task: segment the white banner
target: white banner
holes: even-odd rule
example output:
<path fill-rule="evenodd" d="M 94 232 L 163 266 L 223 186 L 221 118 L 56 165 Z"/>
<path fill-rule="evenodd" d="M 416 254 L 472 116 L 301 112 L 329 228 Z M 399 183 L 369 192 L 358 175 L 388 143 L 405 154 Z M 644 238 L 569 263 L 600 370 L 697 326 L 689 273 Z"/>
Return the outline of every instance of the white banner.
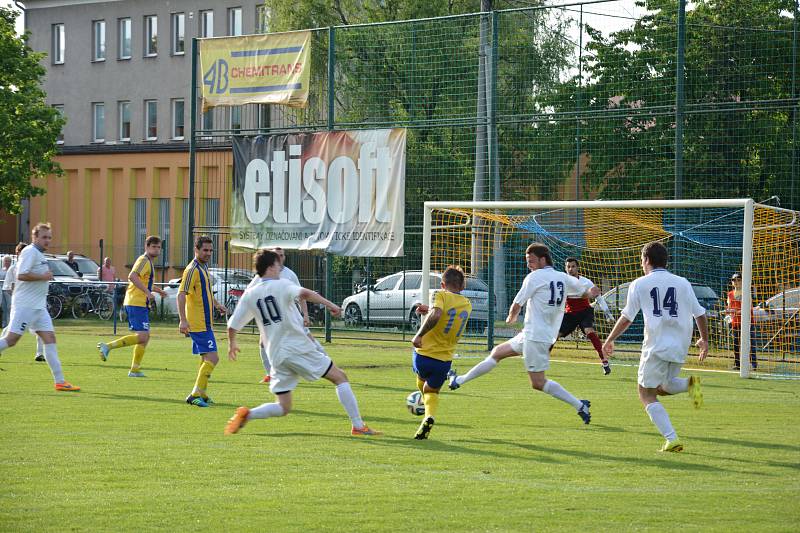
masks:
<path fill-rule="evenodd" d="M 403 255 L 406 129 L 387 129 L 381 130 L 290 134 L 234 138 L 234 180 L 231 206 L 232 246 L 253 249 L 270 246 L 279 246 L 289 249 L 320 249 L 337 255 L 383 257 L 394 257 Z"/>

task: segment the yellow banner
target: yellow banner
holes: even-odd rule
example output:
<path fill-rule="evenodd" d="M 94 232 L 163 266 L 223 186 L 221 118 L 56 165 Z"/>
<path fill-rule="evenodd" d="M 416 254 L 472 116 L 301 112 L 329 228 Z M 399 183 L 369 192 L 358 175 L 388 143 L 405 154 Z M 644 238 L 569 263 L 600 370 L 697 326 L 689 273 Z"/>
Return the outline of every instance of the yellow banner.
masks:
<path fill-rule="evenodd" d="M 202 81 L 203 110 L 220 105 L 240 105 L 250 103 L 264 103 L 281 104 L 293 107 L 303 107 L 307 106 L 310 69 L 311 32 L 299 32 L 205 39 L 199 40 L 199 53 Z"/>

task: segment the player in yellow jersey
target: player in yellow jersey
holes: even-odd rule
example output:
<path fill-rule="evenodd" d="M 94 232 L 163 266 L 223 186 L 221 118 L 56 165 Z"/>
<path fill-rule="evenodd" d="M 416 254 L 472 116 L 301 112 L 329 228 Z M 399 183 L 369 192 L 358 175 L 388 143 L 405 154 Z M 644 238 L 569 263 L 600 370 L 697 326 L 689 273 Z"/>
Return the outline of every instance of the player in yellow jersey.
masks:
<path fill-rule="evenodd" d="M 179 330 L 182 334 L 190 336 L 193 344 L 193 354 L 201 356 L 201 363 L 193 390 L 186 400 L 188 404 L 206 408 L 211 402 L 206 391 L 211 374 L 219 360 L 217 346 L 213 331 L 213 308 L 215 307 L 222 312 L 226 312 L 225 308 L 214 299 L 208 265 L 213 253 L 212 239 L 207 236 L 199 236 L 195 243 L 195 257 L 184 270 L 181 280 L 177 297 L 177 306 L 180 319 Z"/>
<path fill-rule="evenodd" d="M 425 407 L 424 418 L 417 431 L 414 438 L 419 440 L 426 439 L 433 426 L 439 399 L 439 392 L 449 372 L 457 343 L 468 322 L 472 307 L 470 301 L 460 294 L 465 285 L 465 275 L 461 268 L 456 266 L 448 266 L 442 276 L 441 290 L 431 294 L 430 306 L 421 305 L 418 309 L 420 313 L 427 314 L 418 332 L 411 341 L 415 349 L 413 353 L 413 369 L 417 377 L 417 386 L 422 394 Z"/>
<path fill-rule="evenodd" d="M 128 318 L 130 334 L 115 340 L 107 344 L 102 342 L 97 345 L 102 360 L 106 361 L 111 350 L 122 347 L 134 345 L 132 362 L 128 377 L 146 377 L 141 370 L 141 364 L 150 335 L 149 304 L 153 297 L 153 293 L 159 293 L 163 298 L 167 294 L 161 289 L 153 285 L 154 273 L 153 261 L 161 254 L 162 240 L 157 236 L 148 236 L 145 242 L 145 253 L 137 258 L 128 277 L 129 282 L 123 304 Z"/>

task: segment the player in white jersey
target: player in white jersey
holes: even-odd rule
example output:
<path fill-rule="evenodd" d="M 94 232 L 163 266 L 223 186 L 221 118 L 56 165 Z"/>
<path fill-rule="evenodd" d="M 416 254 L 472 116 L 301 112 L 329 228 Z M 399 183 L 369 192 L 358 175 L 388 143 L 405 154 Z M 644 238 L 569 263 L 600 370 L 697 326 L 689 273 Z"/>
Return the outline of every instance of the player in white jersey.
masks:
<path fill-rule="evenodd" d="M 496 347 L 488 357 L 460 377 L 451 370 L 449 386 L 453 391 L 465 383 L 491 371 L 502 359 L 522 354 L 532 387 L 548 394 L 573 406 L 585 424 L 590 424 L 589 400 L 578 400 L 558 383 L 545 377 L 545 372 L 549 367 L 549 348 L 556 342 L 566 303 L 566 294 L 595 298 L 601 293 L 595 286 L 585 292 L 577 278 L 555 270 L 549 250 L 544 244 L 532 243 L 527 249 L 525 254 L 527 266 L 531 271 L 526 277 L 520 290 L 514 299 L 506 320 L 509 325 L 515 323 L 524 304 L 526 308 L 523 331 L 515 337 Z"/>
<path fill-rule="evenodd" d="M 280 247 L 267 248 L 276 253 L 281 263 L 280 279 L 285 279 L 301 287 L 298 276 L 289 268 L 285 266 L 285 255 L 284 250 Z M 260 355 L 265 373 L 264 377 L 259 383 L 269 384 L 270 379 L 271 364 L 269 360 L 264 340 L 260 337 L 259 342 Z M 307 304 L 303 299 L 298 302 L 303 316 L 303 323 L 306 328 L 306 332 L 313 341 L 316 342 L 308 329 L 310 322 L 308 313 Z M 246 288 L 251 288 L 263 280 L 257 273 Z"/>
<path fill-rule="evenodd" d="M 79 391 L 79 387 L 73 386 L 65 380 L 57 352 L 56 340 L 52 320 L 47 310 L 46 301 L 50 280 L 54 279 L 43 252 L 47 250 L 52 240 L 52 231 L 49 224 L 39 223 L 32 230 L 32 243 L 24 248 L 20 254 L 16 266 L 16 282 L 12 296 L 11 315 L 8 331 L 0 340 L 0 354 L 7 348 L 15 345 L 28 328 L 35 330 L 44 343 L 44 356 L 53 376 L 56 391 Z"/>
<path fill-rule="evenodd" d="M 237 433 L 249 419 L 277 417 L 288 414 L 292 406 L 292 392 L 296 387 L 300 377 L 311 382 L 324 377 L 335 385 L 338 398 L 352 422 L 351 435 L 379 435 L 380 433 L 369 428 L 362 420 L 356 399 L 344 372 L 337 367 L 320 346 L 312 341 L 305 331 L 302 317 L 295 304 L 296 299 L 309 300 L 326 306 L 334 316 L 340 316 L 341 310 L 338 306 L 316 293 L 279 277 L 281 265 L 278 255 L 271 250 L 261 249 L 254 256 L 255 268 L 264 281 L 246 290 L 228 323 L 229 359 L 235 362 L 239 349 L 236 340 L 236 333 L 255 317 L 261 338 L 265 341 L 269 358 L 272 363 L 270 389 L 276 397 L 276 402 L 263 404 L 255 408 L 239 407 L 226 425 L 225 434 Z"/>
<path fill-rule="evenodd" d="M 688 392 L 696 409 L 702 405 L 702 394 L 698 377 L 678 378 L 679 373 L 687 355 L 693 332 L 693 318 L 697 325 L 700 336 L 696 344 L 699 349 L 699 360 L 703 362 L 708 352 L 707 321 L 704 308 L 699 304 L 689 281 L 666 270 L 668 254 L 665 246 L 659 242 L 652 242 L 642 248 L 641 265 L 645 275 L 633 281 L 629 287 L 626 306 L 603 346 L 604 353 L 609 357 L 613 354 L 614 342 L 631 324 L 641 309 L 644 319 L 644 337 L 638 373 L 638 387 L 639 397 L 650 419 L 667 440 L 660 451 L 669 452 L 680 452 L 683 447 L 662 404 L 657 399 L 657 395 L 669 395 Z"/>
<path fill-rule="evenodd" d="M 17 263 L 14 263 L 8 270 L 2 286 L 3 291 L 8 300 L 9 307 L 8 312 L 9 316 L 4 319 L 8 322 L 4 328 L 0 337 L 5 336 L 8 331 L 10 322 L 10 306 L 13 292 L 16 281 L 16 269 Z M 35 329 L 28 328 L 31 334 L 36 338 L 37 344 L 36 352 L 34 360 L 37 362 L 45 362 L 44 349 L 44 344 L 41 338 L 36 333 Z M 18 258 L 20 254 L 27 244 L 23 242 L 19 242 L 15 249 L 15 254 Z"/>

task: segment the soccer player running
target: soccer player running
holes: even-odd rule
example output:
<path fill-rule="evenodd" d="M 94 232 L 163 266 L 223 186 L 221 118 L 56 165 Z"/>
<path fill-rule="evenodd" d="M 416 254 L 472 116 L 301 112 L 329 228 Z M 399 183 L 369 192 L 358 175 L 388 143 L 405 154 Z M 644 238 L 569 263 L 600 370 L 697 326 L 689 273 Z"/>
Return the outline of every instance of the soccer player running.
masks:
<path fill-rule="evenodd" d="M 277 254 L 281 263 L 280 278 L 288 280 L 298 286 L 301 286 L 299 279 L 295 273 L 289 268 L 285 266 L 285 255 L 284 250 L 280 247 L 274 247 L 269 249 Z M 263 367 L 265 371 L 265 377 L 259 382 L 267 385 L 270 381 L 271 364 L 268 357 L 264 339 L 260 338 L 259 343 L 260 354 Z M 307 333 L 314 342 L 316 342 L 307 327 L 311 324 L 308 313 L 307 304 L 304 300 L 300 300 L 299 304 L 303 317 L 303 322 Z M 248 289 L 261 282 L 262 278 L 257 273 L 248 286 Z"/>
<path fill-rule="evenodd" d="M 604 353 L 609 357 L 613 354 L 614 342 L 631 324 L 641 309 L 644 319 L 644 338 L 638 372 L 638 387 L 639 397 L 650 419 L 667 441 L 660 450 L 666 452 L 680 452 L 683 447 L 664 407 L 657 399 L 657 395 L 670 395 L 688 392 L 696 409 L 702 405 L 703 398 L 698 377 L 681 378 L 677 377 L 685 360 L 692 337 L 693 317 L 701 336 L 696 344 L 699 349 L 699 360 L 703 362 L 708 352 L 707 320 L 704 308 L 699 304 L 689 281 L 666 270 L 668 255 L 666 247 L 659 242 L 652 242 L 643 247 L 641 255 L 641 266 L 645 275 L 634 280 L 629 287 L 626 305 L 603 346 Z"/>
<path fill-rule="evenodd" d="M 523 331 L 515 337 L 496 347 L 486 359 L 475 366 L 461 377 L 451 370 L 449 386 L 453 391 L 465 383 L 489 372 L 503 359 L 522 354 L 532 387 L 571 405 L 586 425 L 590 423 L 590 401 L 577 399 L 557 382 L 546 378 L 545 372 L 549 367 L 549 348 L 556 342 L 566 303 L 566 294 L 579 294 L 583 297 L 597 297 L 601 292 L 595 287 L 583 292 L 582 285 L 575 277 L 555 270 L 549 248 L 542 243 L 531 243 L 525 253 L 527 265 L 531 271 L 526 277 L 510 308 L 506 321 L 509 325 L 515 323 L 524 304 L 526 308 Z"/>
<path fill-rule="evenodd" d="M 597 352 L 602 364 L 604 375 L 608 375 L 612 372 L 609 362 L 603 354 L 601 341 L 594 328 L 594 310 L 590 304 L 589 298 L 567 295 L 565 311 L 559 331 L 559 337 L 565 337 L 573 332 L 576 328 L 580 328 Z M 581 283 L 581 294 L 595 286 L 591 280 L 580 275 L 579 268 L 579 261 L 575 258 L 570 257 L 565 260 L 565 271 Z M 595 299 L 609 317 L 610 311 L 601 295 Z"/>
<path fill-rule="evenodd" d="M 7 333 L 0 340 L 0 353 L 16 344 L 27 329 L 34 329 L 44 344 L 44 356 L 53 376 L 56 391 L 80 391 L 79 387 L 72 385 L 65 380 L 57 351 L 56 339 L 52 320 L 47 310 L 46 301 L 50 282 L 54 277 L 49 268 L 47 260 L 43 254 L 49 247 L 52 240 L 52 229 L 48 223 L 39 223 L 32 229 L 32 244 L 25 247 L 19 255 L 16 267 L 16 280 L 12 298 L 10 320 Z"/>
<path fill-rule="evenodd" d="M 212 402 L 207 393 L 208 382 L 213 371 L 219 360 L 216 341 L 213 331 L 213 306 L 223 313 L 227 311 L 224 306 L 215 300 L 211 287 L 211 280 L 207 265 L 213 254 L 212 238 L 200 235 L 195 242 L 195 257 L 186 267 L 182 276 L 177 297 L 177 307 L 180 319 L 179 332 L 191 338 L 193 354 L 201 356 L 201 362 L 195 384 L 191 393 L 186 399 L 186 403 L 200 407 L 208 407 Z"/>
<path fill-rule="evenodd" d="M 423 396 L 425 411 L 424 417 L 414 437 L 418 440 L 426 439 L 434 424 L 439 401 L 439 392 L 448 375 L 457 343 L 468 322 L 472 308 L 470 300 L 460 294 L 465 285 L 465 276 L 463 270 L 456 266 L 448 266 L 442 275 L 441 290 L 431 294 L 430 306 L 422 305 L 417 308 L 420 314 L 427 314 L 417 333 L 411 342 L 414 347 L 412 358 L 413 369 L 417 377 L 417 386 Z"/>
<path fill-rule="evenodd" d="M 335 385 L 338 398 L 352 422 L 351 434 L 357 436 L 381 435 L 379 431 L 371 430 L 362 420 L 355 396 L 344 372 L 338 368 L 324 351 L 308 337 L 304 330 L 302 317 L 295 304 L 298 298 L 325 305 L 335 317 L 342 313 L 339 307 L 315 292 L 301 287 L 287 280 L 280 279 L 281 264 L 277 254 L 271 250 L 261 249 L 254 256 L 255 269 L 264 281 L 247 289 L 228 323 L 229 359 L 235 361 L 240 350 L 236 338 L 237 332 L 254 318 L 258 327 L 272 363 L 270 390 L 276 397 L 276 402 L 263 404 L 255 408 L 239 407 L 226 425 L 224 432 L 227 436 L 236 433 L 251 419 L 260 419 L 287 415 L 292 409 L 292 392 L 296 387 L 300 377 L 311 382 L 324 378 Z"/>
<path fill-rule="evenodd" d="M 160 254 L 162 246 L 162 240 L 157 236 L 148 236 L 145 241 L 145 253 L 137 258 L 128 277 L 129 282 L 127 287 L 123 304 L 128 318 L 129 329 L 132 333 L 117 339 L 107 344 L 102 342 L 97 344 L 101 359 L 106 362 L 111 350 L 127 346 L 134 345 L 132 362 L 128 376 L 135 378 L 146 377 L 140 368 L 150 336 L 149 304 L 153 299 L 153 293 L 159 293 L 163 298 L 167 294 L 161 289 L 153 286 L 154 274 L 154 267 L 153 262 Z"/>

